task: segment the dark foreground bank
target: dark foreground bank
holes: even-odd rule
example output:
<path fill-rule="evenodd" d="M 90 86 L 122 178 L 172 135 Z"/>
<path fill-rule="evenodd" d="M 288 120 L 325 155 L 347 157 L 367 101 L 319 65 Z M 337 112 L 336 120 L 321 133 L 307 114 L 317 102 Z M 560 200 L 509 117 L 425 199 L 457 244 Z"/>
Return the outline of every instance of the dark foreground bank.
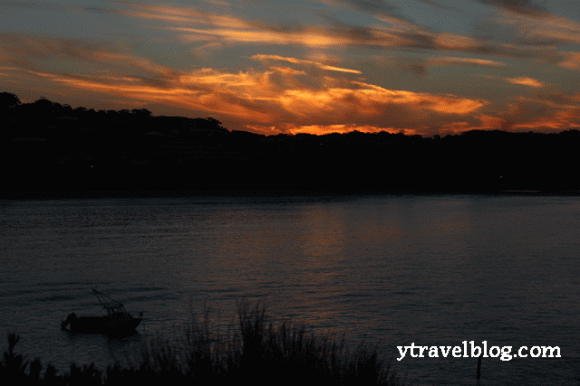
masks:
<path fill-rule="evenodd" d="M 140 352 L 136 353 L 126 368 L 117 363 L 103 371 L 95 368 L 94 364 L 79 366 L 73 363 L 69 372 L 59 374 L 50 363 L 44 368 L 39 357 L 29 362 L 26 355 L 16 353 L 15 347 L 20 338 L 12 333 L 8 335 L 8 348 L 0 362 L 0 385 L 131 385 L 135 384 L 176 385 L 292 385 L 403 385 L 398 375 L 377 352 L 376 348 L 370 348 L 362 343 L 353 351 L 346 346 L 344 338 L 337 340 L 335 336 L 315 334 L 302 325 L 296 325 L 289 321 L 268 324 L 264 307 L 259 304 L 252 308 L 245 301 L 239 304 L 236 325 L 224 332 L 212 326 L 208 312 L 200 322 L 195 318 L 185 330 L 181 342 L 171 343 L 160 335 L 144 344 Z"/>

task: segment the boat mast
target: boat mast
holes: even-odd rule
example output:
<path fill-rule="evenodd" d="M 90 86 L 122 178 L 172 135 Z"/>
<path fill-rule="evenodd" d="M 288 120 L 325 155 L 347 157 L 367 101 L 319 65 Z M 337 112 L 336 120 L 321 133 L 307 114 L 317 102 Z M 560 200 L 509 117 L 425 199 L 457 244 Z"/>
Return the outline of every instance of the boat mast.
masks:
<path fill-rule="evenodd" d="M 93 292 L 102 306 L 107 311 L 108 315 L 110 315 L 118 313 L 127 314 L 127 312 L 124 307 L 123 304 L 107 296 L 93 288 Z"/>

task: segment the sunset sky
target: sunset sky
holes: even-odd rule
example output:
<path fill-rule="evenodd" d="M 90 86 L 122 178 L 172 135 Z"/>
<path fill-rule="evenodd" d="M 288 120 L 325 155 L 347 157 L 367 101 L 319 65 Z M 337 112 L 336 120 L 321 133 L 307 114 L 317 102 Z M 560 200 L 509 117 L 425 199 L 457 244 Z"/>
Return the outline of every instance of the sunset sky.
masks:
<path fill-rule="evenodd" d="M 17 94 L 24 103 L 44 97 L 62 104 L 99 109 L 147 108 L 157 115 L 176 115 L 219 119 L 226 128 L 270 134 L 390 131 L 431 136 L 481 129 L 554 132 L 580 128 L 580 0 L 315 0 L 291 1 L 159 0 L 134 2 L 102 0 L 0 1 L 0 90 Z"/>

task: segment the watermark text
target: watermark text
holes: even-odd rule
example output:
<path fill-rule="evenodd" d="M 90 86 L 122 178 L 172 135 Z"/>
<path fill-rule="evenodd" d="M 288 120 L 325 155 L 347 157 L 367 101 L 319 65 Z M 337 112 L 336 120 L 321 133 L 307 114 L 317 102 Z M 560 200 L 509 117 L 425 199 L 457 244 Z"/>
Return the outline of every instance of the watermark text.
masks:
<path fill-rule="evenodd" d="M 415 345 L 413 341 L 410 346 L 397 346 L 400 357 L 396 360 L 400 361 L 408 356 L 412 358 L 437 358 L 441 357 L 466 358 L 476 358 L 481 356 L 484 358 L 498 358 L 503 361 L 510 361 L 514 358 L 548 358 L 561 358 L 561 352 L 559 346 L 534 346 L 530 347 L 526 346 L 520 346 L 516 353 L 512 353 L 513 346 L 494 346 L 488 347 L 488 341 L 483 341 L 481 346 L 475 345 L 474 341 L 463 341 L 461 346 L 427 346 Z"/>

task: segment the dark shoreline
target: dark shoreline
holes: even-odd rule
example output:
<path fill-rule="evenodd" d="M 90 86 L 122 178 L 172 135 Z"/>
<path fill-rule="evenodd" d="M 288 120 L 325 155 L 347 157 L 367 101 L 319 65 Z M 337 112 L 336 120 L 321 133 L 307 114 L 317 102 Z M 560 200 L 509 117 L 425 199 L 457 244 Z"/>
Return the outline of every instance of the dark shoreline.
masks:
<path fill-rule="evenodd" d="M 243 198 L 264 198 L 271 197 L 282 198 L 303 197 L 308 198 L 370 196 L 430 196 L 453 195 L 494 196 L 550 196 L 559 197 L 580 196 L 580 190 L 547 191 L 531 190 L 506 190 L 495 192 L 449 191 L 427 191 L 391 190 L 387 191 L 379 190 L 343 190 L 339 191 L 321 190 L 253 190 L 221 189 L 217 190 L 117 190 L 95 191 L 0 191 L 0 200 L 44 200 L 79 199 L 144 198 Z"/>

